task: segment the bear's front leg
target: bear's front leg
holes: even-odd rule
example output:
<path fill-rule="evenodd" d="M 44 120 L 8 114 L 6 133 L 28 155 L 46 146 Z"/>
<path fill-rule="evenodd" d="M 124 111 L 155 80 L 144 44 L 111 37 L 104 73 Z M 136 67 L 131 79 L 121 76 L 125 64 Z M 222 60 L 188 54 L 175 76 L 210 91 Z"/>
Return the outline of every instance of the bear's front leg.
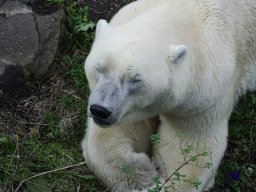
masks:
<path fill-rule="evenodd" d="M 221 122 L 205 128 L 202 125 L 201 127 L 191 126 L 191 129 L 186 129 L 183 127 L 174 126 L 176 123 L 162 122 L 159 130 L 160 140 L 155 148 L 154 157 L 156 165 L 159 169 L 160 175 L 166 180 L 162 184 L 166 181 L 168 181 L 163 188 L 167 187 L 166 191 L 193 192 L 201 192 L 214 186 L 214 178 L 218 167 L 226 149 L 227 143 L 227 118 Z M 179 125 L 193 125 L 191 121 L 186 123 L 184 119 Z M 198 123 L 198 121 L 193 121 Z"/>
<path fill-rule="evenodd" d="M 95 173 L 108 188 L 115 192 L 126 192 L 147 190 L 154 185 L 154 180 L 158 175 L 157 171 L 150 157 L 150 135 L 155 132 L 156 125 L 157 121 L 154 119 L 147 120 L 131 124 L 112 128 L 101 128 L 95 124 L 91 118 L 89 118 L 87 131 L 86 133 L 86 137 L 82 143 L 83 153 L 86 159 L 89 169 Z"/>

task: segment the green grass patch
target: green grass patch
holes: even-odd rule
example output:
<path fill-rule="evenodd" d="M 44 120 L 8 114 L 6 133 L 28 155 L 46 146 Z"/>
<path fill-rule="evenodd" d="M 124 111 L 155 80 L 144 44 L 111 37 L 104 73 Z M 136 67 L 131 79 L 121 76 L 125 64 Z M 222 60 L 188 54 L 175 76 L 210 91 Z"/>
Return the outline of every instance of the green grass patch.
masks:
<path fill-rule="evenodd" d="M 240 103 L 234 110 L 233 114 L 230 120 L 229 131 L 229 139 L 228 137 L 229 144 L 224 159 L 222 163 L 216 179 L 216 183 L 215 187 L 213 191 L 234 192 L 248 192 L 255 191 L 256 187 L 255 183 L 256 175 L 256 155 L 255 157 L 256 149 L 256 144 L 255 140 L 256 136 L 256 101 L 255 103 L 256 94 L 252 93 L 242 99 Z"/>
<path fill-rule="evenodd" d="M 89 95 L 89 88 L 88 83 L 87 83 L 84 69 L 85 53 L 82 53 L 81 51 L 80 55 L 76 56 L 63 56 L 61 60 L 61 67 L 60 69 L 61 73 L 67 82 L 69 82 L 73 84 L 79 95 L 84 97 Z"/>

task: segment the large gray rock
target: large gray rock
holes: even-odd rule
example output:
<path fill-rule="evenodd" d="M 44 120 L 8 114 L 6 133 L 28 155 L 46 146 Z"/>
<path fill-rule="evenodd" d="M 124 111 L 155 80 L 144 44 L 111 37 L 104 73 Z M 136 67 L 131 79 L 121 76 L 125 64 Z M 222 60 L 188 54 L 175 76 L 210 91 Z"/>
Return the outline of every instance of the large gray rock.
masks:
<path fill-rule="evenodd" d="M 0 61 L 5 61 L 13 63 L 24 67 L 28 67 L 28 65 L 32 64 L 35 58 L 39 48 L 39 38 L 38 33 L 35 22 L 35 17 L 31 9 L 23 4 L 15 1 L 11 1 L 4 4 L 0 9 L 0 13 L 5 16 L 0 17 L 0 44 L 2 48 L 0 50 Z"/>
<path fill-rule="evenodd" d="M 60 30 L 60 23 L 61 18 L 60 15 L 62 15 L 62 10 L 53 13 L 49 15 L 35 15 L 35 21 L 37 25 L 38 38 L 39 42 L 39 48 L 37 56 L 35 59 L 35 63 L 36 63 L 34 70 L 40 76 L 46 74 L 49 68 L 50 64 L 51 64 L 56 53 L 57 47 L 58 47 Z"/>
<path fill-rule="evenodd" d="M 60 25 L 63 13 L 63 9 L 59 9 L 55 12 L 48 14 L 41 15 L 33 12 L 32 8 L 18 1 L 7 1 L 0 7 L 0 44 L 2 47 L 0 50 L 0 63 L 2 59 L 20 66 L 27 72 L 26 75 L 32 75 L 37 78 L 43 77 L 47 73 L 50 66 L 56 53 L 57 48 L 59 39 L 60 29 Z"/>
<path fill-rule="evenodd" d="M 8 79 L 4 75 L 6 70 L 11 68 L 16 67 L 21 77 L 24 76 L 29 79 L 31 77 L 39 79 L 45 77 L 49 71 L 48 71 L 51 66 L 58 47 L 59 37 L 61 26 L 61 22 L 63 14 L 62 8 L 51 10 L 48 14 L 45 10 L 43 15 L 32 10 L 34 0 L 22 0 L 18 1 L 0 0 L 0 72 L 0 95 L 5 94 L 2 87 L 5 79 Z M 32 5 L 28 6 L 28 4 Z"/>

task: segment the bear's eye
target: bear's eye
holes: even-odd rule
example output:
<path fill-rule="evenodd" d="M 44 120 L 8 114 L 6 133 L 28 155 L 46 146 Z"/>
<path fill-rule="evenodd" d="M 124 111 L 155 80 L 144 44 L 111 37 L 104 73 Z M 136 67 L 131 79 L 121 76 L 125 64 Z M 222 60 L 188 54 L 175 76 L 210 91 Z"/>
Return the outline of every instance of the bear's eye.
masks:
<path fill-rule="evenodd" d="M 104 69 L 103 68 L 99 63 L 95 68 L 96 71 L 100 73 L 104 73 Z"/>
<path fill-rule="evenodd" d="M 129 80 L 129 83 L 139 83 L 143 80 L 140 79 L 140 75 L 138 74 L 136 75 Z"/>
<path fill-rule="evenodd" d="M 140 75 L 136 75 L 134 76 L 128 81 L 129 93 L 133 94 L 134 93 L 135 93 L 142 88 L 143 83 L 142 82 L 141 76 Z"/>

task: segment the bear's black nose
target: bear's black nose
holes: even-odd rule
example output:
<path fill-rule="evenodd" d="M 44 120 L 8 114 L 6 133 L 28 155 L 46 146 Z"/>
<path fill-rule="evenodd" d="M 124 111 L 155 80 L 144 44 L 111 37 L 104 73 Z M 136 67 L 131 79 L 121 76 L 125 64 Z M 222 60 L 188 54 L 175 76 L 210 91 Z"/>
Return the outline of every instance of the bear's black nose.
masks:
<path fill-rule="evenodd" d="M 108 118 L 111 114 L 112 113 L 105 108 L 101 106 L 97 105 L 93 104 L 95 105 L 91 105 L 90 108 L 91 114 L 95 117 L 101 118 L 104 119 Z"/>

